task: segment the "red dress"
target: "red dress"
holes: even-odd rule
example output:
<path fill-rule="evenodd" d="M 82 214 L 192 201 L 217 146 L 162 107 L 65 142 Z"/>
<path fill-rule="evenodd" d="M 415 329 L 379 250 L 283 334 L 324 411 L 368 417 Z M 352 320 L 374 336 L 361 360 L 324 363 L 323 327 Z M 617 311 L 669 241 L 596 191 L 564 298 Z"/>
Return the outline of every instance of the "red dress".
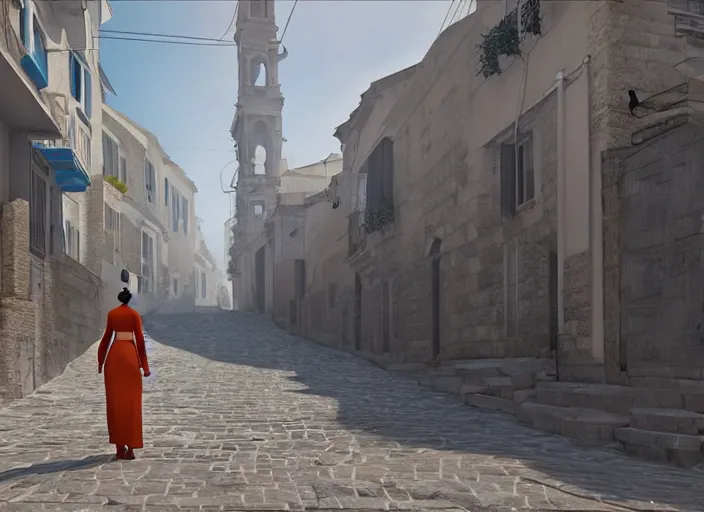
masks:
<path fill-rule="evenodd" d="M 107 419 L 110 443 L 137 449 L 143 447 L 142 418 L 142 380 L 141 367 L 146 374 L 149 370 L 143 334 L 141 316 L 127 305 L 122 305 L 108 312 L 106 329 L 99 346 L 98 353 L 99 368 L 103 369 L 107 404 Z M 115 340 L 110 344 L 115 333 Z"/>

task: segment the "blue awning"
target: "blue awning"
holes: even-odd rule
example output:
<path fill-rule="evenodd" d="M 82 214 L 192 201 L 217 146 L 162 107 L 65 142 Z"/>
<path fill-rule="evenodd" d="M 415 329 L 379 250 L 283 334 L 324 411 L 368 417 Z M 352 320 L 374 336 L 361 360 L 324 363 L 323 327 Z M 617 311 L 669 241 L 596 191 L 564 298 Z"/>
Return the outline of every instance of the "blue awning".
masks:
<path fill-rule="evenodd" d="M 76 153 L 72 148 L 64 147 L 46 147 L 40 143 L 33 143 L 34 147 L 42 155 L 54 172 L 57 185 L 62 192 L 84 192 L 91 183 L 89 176 L 78 159 Z"/>

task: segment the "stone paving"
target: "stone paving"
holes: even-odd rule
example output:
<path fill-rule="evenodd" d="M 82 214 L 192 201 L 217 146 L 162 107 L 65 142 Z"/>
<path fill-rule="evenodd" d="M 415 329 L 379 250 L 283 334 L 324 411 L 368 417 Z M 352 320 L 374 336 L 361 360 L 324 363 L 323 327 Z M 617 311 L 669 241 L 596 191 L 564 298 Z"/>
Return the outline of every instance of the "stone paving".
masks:
<path fill-rule="evenodd" d="M 149 348 L 154 377 L 145 386 L 145 449 L 138 452 L 138 461 L 111 462 L 112 448 L 107 442 L 102 381 L 96 373 L 96 346 L 68 367 L 64 374 L 35 393 L 0 410 L 0 511 L 54 511 L 300 510 L 468 510 L 476 512 L 543 511 L 704 511 L 704 474 L 636 460 L 615 450 L 582 448 L 567 439 L 528 429 L 507 416 L 473 409 L 448 396 L 418 388 L 413 380 L 386 372 L 348 354 L 327 349 L 283 333 L 263 317 L 226 312 L 149 318 L 145 329 L 158 341 Z"/>

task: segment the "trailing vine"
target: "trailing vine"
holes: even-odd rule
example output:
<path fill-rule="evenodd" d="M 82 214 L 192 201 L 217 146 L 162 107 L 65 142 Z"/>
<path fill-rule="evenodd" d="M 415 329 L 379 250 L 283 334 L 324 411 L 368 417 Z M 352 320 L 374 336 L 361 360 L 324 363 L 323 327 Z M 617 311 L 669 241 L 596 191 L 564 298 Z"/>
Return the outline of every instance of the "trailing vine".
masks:
<path fill-rule="evenodd" d="M 104 180 L 115 188 L 123 194 L 123 195 L 127 193 L 127 186 L 121 181 L 116 177 L 111 175 L 107 175 L 109 176 L 105 176 Z"/>
<path fill-rule="evenodd" d="M 482 75 L 487 78 L 493 75 L 500 75 L 502 72 L 499 61 L 500 56 L 504 55 L 509 57 L 521 55 L 520 44 L 522 39 L 526 34 L 541 35 L 540 0 L 527 0 L 521 7 L 521 34 L 518 29 L 518 11 L 515 9 L 490 30 L 487 35 L 482 34 L 482 42 L 477 45 L 480 67 L 477 75 Z"/>
<path fill-rule="evenodd" d="M 394 222 L 394 214 L 393 209 L 386 206 L 379 206 L 365 212 L 365 219 L 362 226 L 367 234 L 368 234 L 378 231 L 382 231 L 389 225 Z"/>

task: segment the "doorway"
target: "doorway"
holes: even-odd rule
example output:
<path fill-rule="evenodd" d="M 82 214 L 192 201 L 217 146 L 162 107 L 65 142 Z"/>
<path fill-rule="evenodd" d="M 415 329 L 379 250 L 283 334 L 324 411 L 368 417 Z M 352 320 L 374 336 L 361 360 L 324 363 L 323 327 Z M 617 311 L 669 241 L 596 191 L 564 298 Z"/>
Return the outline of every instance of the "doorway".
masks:
<path fill-rule="evenodd" d="M 264 314 L 266 309 L 265 273 L 266 251 L 266 247 L 264 246 L 257 251 L 255 255 L 255 286 L 257 310 L 259 314 Z"/>
<path fill-rule="evenodd" d="M 361 330 L 362 325 L 361 321 L 362 315 L 361 309 L 362 305 L 362 281 L 359 274 L 355 274 L 354 306 L 354 347 L 356 351 L 360 351 L 362 347 L 361 340 L 362 335 Z"/>

